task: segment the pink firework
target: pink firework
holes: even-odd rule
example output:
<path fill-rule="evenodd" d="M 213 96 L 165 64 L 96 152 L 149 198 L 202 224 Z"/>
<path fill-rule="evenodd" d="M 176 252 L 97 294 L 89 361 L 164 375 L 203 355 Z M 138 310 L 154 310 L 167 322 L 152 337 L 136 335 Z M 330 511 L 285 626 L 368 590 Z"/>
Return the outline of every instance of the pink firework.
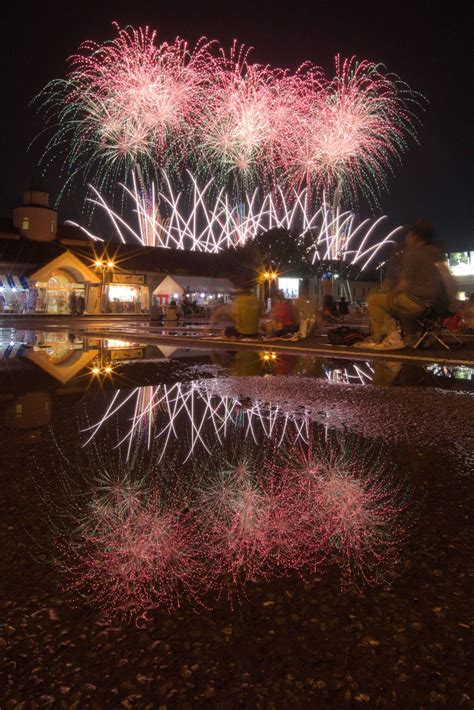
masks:
<path fill-rule="evenodd" d="M 310 200 L 326 191 L 338 205 L 343 197 L 349 205 L 361 192 L 374 201 L 386 183 L 387 177 L 406 149 L 409 137 L 416 137 L 410 107 L 416 97 L 395 75 L 387 73 L 381 65 L 336 58 L 336 77 L 327 81 L 319 68 L 307 62 L 295 72 L 249 62 L 249 51 L 235 42 L 228 54 L 216 43 L 201 39 L 193 50 L 183 39 L 157 44 L 156 31 L 117 27 L 117 38 L 101 45 L 89 42 L 82 45 L 80 53 L 71 57 L 71 70 L 65 80 L 50 81 L 39 97 L 53 133 L 44 155 L 53 159 L 56 153 L 65 153 L 64 172 L 71 181 L 79 171 L 87 179 L 93 171 L 97 187 L 108 189 L 134 169 L 141 169 L 145 192 L 164 167 L 180 186 L 186 170 L 197 171 L 218 188 L 229 187 L 235 202 L 240 203 L 243 190 L 260 185 L 273 190 L 276 198 L 306 189 Z"/>
<path fill-rule="evenodd" d="M 115 39 L 102 45 L 87 42 L 82 45 L 80 53 L 70 57 L 71 71 L 64 82 L 51 82 L 45 95 L 44 105 L 60 126 L 47 148 L 52 149 L 68 144 L 68 167 L 84 168 L 86 173 L 93 168 L 99 181 L 113 179 L 139 164 L 144 175 L 153 174 L 170 161 L 174 168 L 180 163 L 184 146 L 191 140 L 194 122 L 204 101 L 204 94 L 208 89 L 214 60 L 209 50 L 210 46 L 203 38 L 192 51 L 185 41 L 177 38 L 174 43 L 156 44 L 157 33 L 148 29 L 121 28 L 117 25 L 118 34 Z"/>
<path fill-rule="evenodd" d="M 316 77 L 310 73 L 309 80 L 312 85 L 307 97 L 306 110 L 296 117 L 293 141 L 287 144 L 286 165 L 291 183 L 315 187 L 319 191 L 326 190 L 338 203 L 344 198 L 346 204 L 354 203 L 360 190 L 368 197 L 374 199 L 386 185 L 387 174 L 400 159 L 406 149 L 408 136 L 416 138 L 412 114 L 408 108 L 410 102 L 414 102 L 414 95 L 398 77 L 385 71 L 382 66 L 368 61 L 357 62 L 354 57 L 343 61 L 336 56 L 336 75 L 333 80 L 322 83 L 320 73 Z"/>
<path fill-rule="evenodd" d="M 245 186 L 255 183 L 274 184 L 281 160 L 282 143 L 288 139 L 288 133 L 295 116 L 300 110 L 301 90 L 299 77 L 287 71 L 248 62 L 249 50 L 235 43 L 228 57 L 221 51 L 220 62 L 214 65 L 218 68 L 207 105 L 203 106 L 199 131 L 199 150 L 207 160 L 211 170 L 220 174 L 221 179 L 231 176 Z"/>
<path fill-rule="evenodd" d="M 108 613 L 121 612 L 134 617 L 139 616 L 151 608 L 164 608 L 169 611 L 179 606 L 182 594 L 197 601 L 199 588 L 203 581 L 203 570 L 197 549 L 190 515 L 164 503 L 160 494 L 156 490 L 137 497 L 136 492 L 116 485 L 113 497 L 95 496 L 90 504 L 88 519 L 82 524 L 79 534 L 67 552 L 65 565 L 71 580 L 71 586 L 82 593 Z"/>
<path fill-rule="evenodd" d="M 287 573 L 296 557 L 295 546 L 294 523 L 290 515 L 292 511 L 285 501 L 286 497 L 283 485 L 274 486 L 267 477 L 257 473 L 255 467 L 256 461 L 244 458 L 235 465 L 230 465 L 215 474 L 211 483 L 200 492 L 196 503 L 201 531 L 200 536 L 204 543 L 206 554 L 214 571 L 213 577 L 229 594 L 240 593 L 247 583 L 270 578 Z"/>
<path fill-rule="evenodd" d="M 403 521 L 406 510 L 406 492 L 401 484 L 394 482 L 389 469 L 388 462 L 376 456 L 371 448 L 360 449 L 353 443 L 345 444 L 335 440 L 329 447 L 316 446 L 305 451 L 300 449 L 293 468 L 295 485 L 299 490 L 301 544 L 306 550 L 305 568 L 310 571 L 318 568 L 323 562 L 336 564 L 341 568 L 343 583 L 361 581 L 376 583 L 383 579 L 383 571 L 398 559 L 398 551 L 403 533 Z"/>

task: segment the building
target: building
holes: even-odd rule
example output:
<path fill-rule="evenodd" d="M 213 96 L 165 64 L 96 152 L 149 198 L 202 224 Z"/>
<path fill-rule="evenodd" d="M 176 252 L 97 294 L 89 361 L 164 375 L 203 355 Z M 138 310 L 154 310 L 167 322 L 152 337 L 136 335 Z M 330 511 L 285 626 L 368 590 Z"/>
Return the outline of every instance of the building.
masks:
<path fill-rule="evenodd" d="M 29 191 L 24 194 L 23 205 L 14 210 L 13 221 L 6 220 L 0 221 L 0 311 L 10 313 L 69 314 L 83 297 L 86 313 L 147 313 L 156 294 L 164 304 L 177 293 L 181 295 L 186 292 L 196 300 L 208 302 L 222 293 L 229 295 L 234 291 L 234 282 L 228 278 L 236 269 L 225 254 L 190 253 L 182 251 L 122 244 L 116 242 L 102 243 L 89 240 L 80 229 L 67 225 L 57 226 L 57 212 L 50 208 L 47 192 Z M 170 273 L 175 277 L 174 287 L 157 288 Z"/>

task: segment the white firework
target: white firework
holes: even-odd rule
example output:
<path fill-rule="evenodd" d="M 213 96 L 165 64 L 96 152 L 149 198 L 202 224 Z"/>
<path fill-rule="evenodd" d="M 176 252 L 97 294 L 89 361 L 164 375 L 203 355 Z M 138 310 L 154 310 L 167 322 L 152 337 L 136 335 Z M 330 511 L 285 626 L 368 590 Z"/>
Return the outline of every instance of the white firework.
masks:
<path fill-rule="evenodd" d="M 245 193 L 238 204 L 222 189 L 216 191 L 213 178 L 201 187 L 194 176 L 188 172 L 191 190 L 175 191 L 167 174 L 163 171 L 163 184 L 160 190 L 153 182 L 149 190 L 143 190 L 136 175 L 132 179 L 132 187 L 121 186 L 133 206 L 134 221 L 130 222 L 110 207 L 98 190 L 91 186 L 93 196 L 88 198 L 90 203 L 101 210 L 109 219 L 116 238 L 125 243 L 132 239 L 144 246 L 192 250 L 214 253 L 244 244 L 258 235 L 273 229 L 282 229 L 291 232 L 297 241 L 309 235 L 311 244 L 307 258 L 313 264 L 322 260 L 338 260 L 348 265 L 357 265 L 363 272 L 384 246 L 392 242 L 394 236 L 402 227 L 397 227 L 380 238 L 379 235 L 387 216 L 359 221 L 355 212 L 331 208 L 324 198 L 319 206 L 315 205 L 308 190 L 294 191 L 288 196 L 280 187 L 273 192 L 263 193 L 257 188 L 251 193 Z M 93 241 L 104 241 L 99 237 L 77 223 L 70 222 L 81 229 Z"/>

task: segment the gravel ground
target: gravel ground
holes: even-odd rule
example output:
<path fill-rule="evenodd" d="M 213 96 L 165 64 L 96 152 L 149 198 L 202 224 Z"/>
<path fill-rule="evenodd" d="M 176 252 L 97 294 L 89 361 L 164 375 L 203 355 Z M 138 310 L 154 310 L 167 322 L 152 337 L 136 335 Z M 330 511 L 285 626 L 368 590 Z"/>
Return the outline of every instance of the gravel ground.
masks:
<path fill-rule="evenodd" d="M 375 707 L 379 708 L 472 707 L 474 694 L 468 685 L 471 662 L 468 656 L 470 630 L 470 531 L 468 527 L 473 498 L 466 456 L 458 456 L 464 437 L 462 410 L 469 424 L 463 398 L 450 400 L 448 410 L 460 443 L 455 451 L 445 444 L 424 446 L 421 438 L 399 444 L 397 464 L 408 466 L 415 497 L 419 504 L 419 518 L 396 567 L 389 571 L 389 582 L 383 586 L 341 591 L 339 578 L 331 573 L 308 586 L 296 577 L 248 587 L 247 597 L 232 608 L 226 600 L 210 600 L 213 609 L 197 612 L 186 603 L 172 615 L 156 610 L 142 627 L 107 617 L 61 589 L 61 574 L 42 560 L 41 550 L 48 550 L 51 532 L 32 477 L 34 467 L 48 467 L 55 448 L 48 432 L 3 430 L 0 499 L 0 654 L 0 707 L 4 710 L 38 708 L 158 708 L 193 708 Z M 64 396 L 55 404 L 53 427 L 71 447 L 77 446 L 70 401 Z M 446 393 L 427 393 L 425 399 L 440 412 L 446 405 Z M 404 396 L 404 417 L 411 406 L 418 412 L 421 401 L 415 396 Z M 384 391 L 383 402 L 389 406 L 390 396 Z M 56 472 L 51 469 L 51 485 L 55 485 Z M 379 391 L 372 387 L 374 401 Z M 380 418 L 380 406 L 373 407 Z"/>

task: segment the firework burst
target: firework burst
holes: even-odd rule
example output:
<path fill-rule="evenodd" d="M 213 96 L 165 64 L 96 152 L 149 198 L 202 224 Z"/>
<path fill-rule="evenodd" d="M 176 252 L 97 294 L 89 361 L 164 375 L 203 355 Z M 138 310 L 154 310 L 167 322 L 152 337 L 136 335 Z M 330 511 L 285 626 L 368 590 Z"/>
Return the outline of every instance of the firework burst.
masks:
<path fill-rule="evenodd" d="M 332 203 L 354 204 L 361 193 L 374 203 L 387 182 L 387 178 L 415 136 L 414 115 L 409 108 L 418 98 L 399 78 L 372 62 L 336 59 L 336 77 L 329 81 L 319 68 L 307 62 L 295 72 L 249 62 L 249 50 L 235 43 L 228 54 L 215 42 L 200 40 L 193 50 L 183 39 L 157 44 L 156 31 L 117 27 L 117 37 L 101 46 L 87 41 L 70 60 L 70 72 L 64 80 L 50 81 L 38 98 L 52 132 L 43 160 L 51 163 L 58 154 L 63 154 L 63 174 L 69 175 L 66 185 L 79 173 L 87 179 L 92 175 L 98 188 L 113 191 L 117 182 L 139 166 L 146 184 L 161 176 L 160 169 L 164 167 L 180 185 L 186 168 L 198 173 L 205 183 L 213 179 L 213 188 L 231 191 L 233 204 L 239 203 L 245 191 L 259 185 L 272 192 L 279 185 L 286 196 L 306 186 L 314 203 L 325 191 Z"/>
<path fill-rule="evenodd" d="M 107 437 L 73 462 L 64 456 L 63 484 L 58 506 L 51 506 L 51 490 L 41 485 L 43 500 L 48 501 L 50 521 L 54 521 L 55 561 L 66 575 L 68 589 L 78 592 L 109 615 L 118 613 L 134 619 L 146 618 L 146 611 L 156 609 L 172 612 L 185 601 L 200 607 L 211 602 L 213 592 L 231 599 L 241 599 L 248 585 L 296 573 L 312 585 L 326 569 L 339 568 L 343 586 L 382 583 L 387 570 L 399 559 L 401 545 L 407 526 L 408 488 L 394 472 L 386 453 L 360 439 L 333 437 L 316 425 L 308 444 L 291 437 L 283 446 L 281 429 L 270 439 L 256 445 L 238 430 L 230 441 L 222 442 L 215 436 L 208 443 L 208 451 L 177 467 L 169 458 L 165 464 L 157 465 L 157 451 L 146 453 L 138 443 L 129 462 L 119 452 L 111 453 Z"/>
<path fill-rule="evenodd" d="M 98 183 L 110 190 L 119 176 L 127 176 L 129 171 L 140 165 L 144 176 L 154 176 L 159 168 L 169 164 L 179 165 L 191 138 L 193 124 L 203 102 L 213 62 L 209 44 L 202 38 L 192 51 L 185 41 L 177 38 L 174 43 L 156 44 L 157 33 L 147 29 L 119 28 L 117 24 L 117 38 L 102 45 L 87 42 L 82 45 L 80 53 L 69 58 L 71 69 L 66 79 L 49 83 L 40 95 L 41 105 L 56 130 L 47 146 L 46 155 L 65 151 L 64 173 L 73 176 L 79 171 L 86 177 L 93 172 Z"/>
<path fill-rule="evenodd" d="M 388 73 L 382 65 L 366 61 L 357 62 L 354 57 L 344 61 L 336 56 L 336 76 L 322 85 L 318 81 L 319 91 L 313 91 L 305 111 L 296 116 L 296 125 L 292 143 L 286 144 L 285 165 L 292 184 L 315 186 L 317 194 L 324 190 L 337 206 L 342 202 L 347 205 L 355 205 L 360 189 L 368 200 L 377 204 L 377 198 L 386 186 L 387 178 L 408 147 L 408 137 L 416 140 L 415 117 L 409 106 L 417 101 L 416 96 L 396 75 Z"/>

